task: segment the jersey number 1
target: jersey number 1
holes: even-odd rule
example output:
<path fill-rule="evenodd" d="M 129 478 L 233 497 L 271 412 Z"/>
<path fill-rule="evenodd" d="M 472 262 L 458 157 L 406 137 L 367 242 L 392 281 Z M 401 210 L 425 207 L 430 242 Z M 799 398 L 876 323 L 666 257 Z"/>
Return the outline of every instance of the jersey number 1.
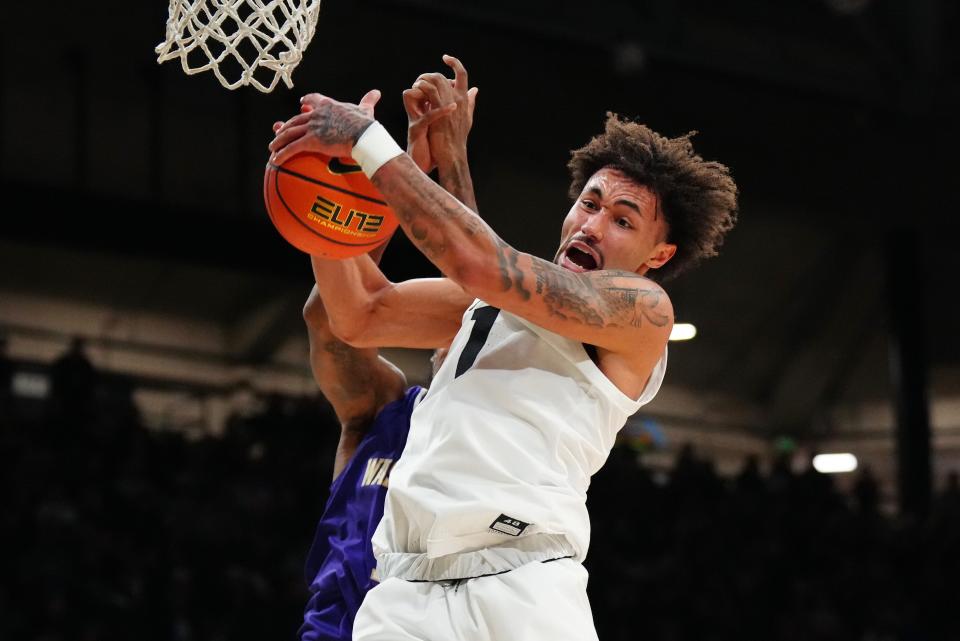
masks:
<path fill-rule="evenodd" d="M 471 317 L 474 322 L 469 338 L 461 353 L 456 370 L 455 379 L 472 367 L 485 343 L 494 322 L 501 309 L 490 306 L 484 306 L 474 309 Z"/>

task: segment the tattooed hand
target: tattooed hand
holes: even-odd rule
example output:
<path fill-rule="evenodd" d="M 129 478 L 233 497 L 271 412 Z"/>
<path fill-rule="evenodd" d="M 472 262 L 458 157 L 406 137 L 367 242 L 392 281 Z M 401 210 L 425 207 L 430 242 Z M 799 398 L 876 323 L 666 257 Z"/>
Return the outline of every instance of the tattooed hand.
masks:
<path fill-rule="evenodd" d="M 378 90 L 372 90 L 365 95 L 357 105 L 340 102 L 316 93 L 308 94 L 301 99 L 301 113 L 285 122 L 274 124 L 275 137 L 269 145 L 272 163 L 279 165 L 298 153 L 315 152 L 335 157 L 348 157 L 360 135 L 374 122 L 374 107 L 381 95 Z"/>

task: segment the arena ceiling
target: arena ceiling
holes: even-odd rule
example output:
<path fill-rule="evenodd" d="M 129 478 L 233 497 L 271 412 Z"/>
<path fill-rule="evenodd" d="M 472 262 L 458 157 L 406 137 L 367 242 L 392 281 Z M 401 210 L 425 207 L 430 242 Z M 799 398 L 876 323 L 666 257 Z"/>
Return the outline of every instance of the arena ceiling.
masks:
<path fill-rule="evenodd" d="M 0 230 L 0 290 L 95 302 L 116 309 L 158 310 L 230 325 L 272 304 L 285 311 L 236 357 L 254 362 L 268 358 L 290 333 L 302 331 L 297 307 L 310 286 L 307 260 L 277 237 L 263 211 L 260 184 L 271 122 L 294 113 L 300 94 L 315 90 L 354 101 L 372 86 L 385 92 L 378 116 L 398 138 L 405 130 L 399 95 L 421 72 L 439 69 L 442 52 L 461 56 L 480 92 L 470 150 L 481 214 L 517 248 L 551 256 L 567 206 L 565 164 L 568 152 L 599 130 L 608 109 L 638 118 L 673 136 L 696 128 L 700 152 L 731 165 L 742 192 L 741 220 L 719 257 L 669 287 L 680 319 L 696 322 L 701 336 L 672 350 L 671 379 L 678 385 L 759 403 L 776 426 L 805 425 L 845 398 L 885 398 L 891 393 L 886 368 L 886 311 L 891 299 L 909 298 L 924 317 L 926 344 L 936 372 L 956 370 L 960 362 L 957 231 L 960 200 L 956 194 L 960 53 L 957 4 L 931 0 L 798 0 L 776 3 L 750 1 L 446 2 L 427 0 L 325 0 L 317 35 L 295 76 L 296 88 L 264 95 L 250 89 L 230 93 L 205 74 L 187 78 L 175 64 L 155 65 L 153 48 L 162 38 L 167 5 L 154 2 L 63 3 L 39 17 L 26 2 L 4 10 L 17 31 L 5 34 L 0 72 L 0 176 L 6 197 Z M 883 277 L 913 233 L 921 250 L 921 276 L 912 291 L 891 292 Z M 390 248 L 384 268 L 395 280 L 431 273 L 430 266 L 402 237 Z"/>

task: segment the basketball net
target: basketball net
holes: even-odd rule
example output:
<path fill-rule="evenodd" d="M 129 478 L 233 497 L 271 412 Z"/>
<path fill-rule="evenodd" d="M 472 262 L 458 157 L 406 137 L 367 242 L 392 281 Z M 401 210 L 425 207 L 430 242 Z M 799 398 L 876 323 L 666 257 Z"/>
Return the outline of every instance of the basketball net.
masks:
<path fill-rule="evenodd" d="M 270 93 L 281 78 L 289 89 L 293 86 L 291 74 L 302 59 L 303 52 L 313 36 L 319 14 L 320 0 L 170 0 L 165 41 L 155 48 L 160 63 L 179 57 L 184 73 L 190 75 L 211 69 L 222 85 L 230 90 L 250 84 L 262 92 Z"/>

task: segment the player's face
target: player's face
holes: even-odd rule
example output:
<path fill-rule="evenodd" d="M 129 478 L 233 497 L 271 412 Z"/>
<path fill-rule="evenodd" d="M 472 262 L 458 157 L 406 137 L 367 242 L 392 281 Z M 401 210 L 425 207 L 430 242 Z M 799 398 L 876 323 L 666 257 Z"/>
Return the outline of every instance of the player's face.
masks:
<path fill-rule="evenodd" d="M 659 267 L 672 257 L 676 250 L 676 246 L 666 242 L 668 227 L 657 205 L 656 197 L 651 189 L 635 182 L 617 170 L 604 167 L 591 177 L 565 219 L 561 231 L 561 244 L 553 262 L 576 273 L 597 270 L 622 270 L 643 274 L 650 269 Z"/>

